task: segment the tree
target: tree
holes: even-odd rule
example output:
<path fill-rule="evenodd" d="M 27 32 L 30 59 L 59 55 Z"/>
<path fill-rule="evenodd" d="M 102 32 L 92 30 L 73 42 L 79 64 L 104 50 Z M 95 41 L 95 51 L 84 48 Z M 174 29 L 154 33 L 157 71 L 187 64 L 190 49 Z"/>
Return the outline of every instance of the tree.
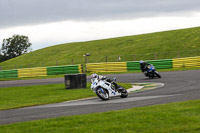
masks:
<path fill-rule="evenodd" d="M 4 61 L 5 60 L 3 55 L 0 54 L 0 62 Z M 1 69 L 0 68 L 0 70 L 1 70 Z"/>
<path fill-rule="evenodd" d="M 32 45 L 29 41 L 28 37 L 27 36 L 19 35 L 14 35 L 11 37 L 3 40 L 3 42 L 2 47 L 0 52 L 1 56 L 2 56 L 4 57 L 0 57 L 5 60 L 6 60 L 22 55 L 30 51 L 31 51 L 31 50 L 30 46 Z"/>

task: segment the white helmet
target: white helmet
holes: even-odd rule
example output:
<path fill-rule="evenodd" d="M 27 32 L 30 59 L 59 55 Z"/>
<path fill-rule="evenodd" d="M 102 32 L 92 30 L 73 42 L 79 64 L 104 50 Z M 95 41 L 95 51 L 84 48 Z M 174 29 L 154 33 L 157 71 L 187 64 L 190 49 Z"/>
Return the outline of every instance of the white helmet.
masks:
<path fill-rule="evenodd" d="M 95 73 L 91 75 L 91 78 L 97 78 L 99 76 Z"/>
<path fill-rule="evenodd" d="M 144 63 L 144 61 L 142 60 L 140 60 L 140 64 Z"/>

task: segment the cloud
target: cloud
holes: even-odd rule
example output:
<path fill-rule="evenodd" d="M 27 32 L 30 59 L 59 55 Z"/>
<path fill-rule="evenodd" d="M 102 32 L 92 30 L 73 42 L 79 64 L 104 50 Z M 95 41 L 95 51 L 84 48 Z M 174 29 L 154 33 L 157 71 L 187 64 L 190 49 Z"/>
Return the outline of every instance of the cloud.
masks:
<path fill-rule="evenodd" d="M 26 35 L 29 37 L 30 41 L 33 45 L 32 47 L 34 51 L 35 50 L 53 45 L 58 44 L 73 42 L 78 42 L 85 41 L 102 39 L 116 37 L 132 35 L 148 33 L 175 29 L 179 29 L 199 26 L 200 20 L 200 13 L 194 13 L 191 17 L 185 16 L 180 17 L 170 16 L 145 18 L 125 20 L 100 21 L 92 21 L 88 22 L 80 21 L 64 21 L 45 24 L 36 25 L 32 26 L 22 26 L 13 28 L 4 29 L 0 29 L 0 33 L 4 33 L 0 36 L 0 40 L 3 40 L 5 38 L 12 37 L 13 33 L 21 35 Z"/>
<path fill-rule="evenodd" d="M 200 1 L 198 0 L 139 0 L 0 0 L 0 19 L 1 17 L 0 25 L 0 29 L 5 28 L 17 26 L 28 25 L 33 25 L 52 22 L 65 21 L 97 21 L 114 20 L 118 20 L 135 19 L 145 17 L 159 16 L 168 15 L 179 16 L 183 15 L 198 11 L 200 11 Z"/>

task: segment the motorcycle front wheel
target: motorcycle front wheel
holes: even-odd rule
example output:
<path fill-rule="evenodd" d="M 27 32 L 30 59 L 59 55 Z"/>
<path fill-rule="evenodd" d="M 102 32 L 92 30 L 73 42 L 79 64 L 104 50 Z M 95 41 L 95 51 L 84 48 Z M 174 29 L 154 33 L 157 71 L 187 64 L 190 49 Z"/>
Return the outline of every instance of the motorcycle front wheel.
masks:
<path fill-rule="evenodd" d="M 155 75 L 159 78 L 161 78 L 160 74 L 157 72 L 155 72 Z"/>
<path fill-rule="evenodd" d="M 109 99 L 109 95 L 107 91 L 105 89 L 101 88 L 97 88 L 96 91 L 97 96 L 101 99 L 104 100 L 108 100 Z"/>

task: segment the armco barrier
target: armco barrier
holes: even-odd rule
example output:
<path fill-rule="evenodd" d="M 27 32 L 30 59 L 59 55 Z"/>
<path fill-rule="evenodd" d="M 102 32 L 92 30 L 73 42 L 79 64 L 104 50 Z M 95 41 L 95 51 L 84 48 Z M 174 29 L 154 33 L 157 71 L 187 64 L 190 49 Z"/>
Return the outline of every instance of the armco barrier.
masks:
<path fill-rule="evenodd" d="M 107 63 L 90 63 L 86 64 L 86 67 L 88 72 L 125 72 L 127 71 L 127 67 L 126 62 L 109 62 Z"/>
<path fill-rule="evenodd" d="M 156 68 L 157 69 L 171 69 L 173 65 L 172 64 L 172 59 L 165 59 L 161 60 L 148 60 L 147 62 L 154 65 Z"/>
<path fill-rule="evenodd" d="M 75 65 L 65 66 L 59 66 L 47 67 L 47 75 L 53 75 L 62 74 L 66 74 L 81 73 L 82 72 L 82 68 L 80 64 L 79 65 Z"/>
<path fill-rule="evenodd" d="M 193 57 L 181 58 L 173 59 L 173 68 L 187 68 L 196 67 L 200 67 L 200 56 L 196 56 L 198 57 Z"/>
<path fill-rule="evenodd" d="M 63 74 L 67 74 L 82 73 L 82 68 L 81 64 L 77 64 L 79 65 L 73 65 L 61 66 L 45 67 L 30 68 L 26 68 L 13 70 L 6 70 L 0 71 L 0 78 L 17 78 L 32 77 L 43 76 L 52 75 Z"/>
<path fill-rule="evenodd" d="M 139 61 L 134 61 L 132 62 L 127 62 L 127 71 L 133 71 L 140 70 L 140 68 Z"/>
<path fill-rule="evenodd" d="M 47 76 L 47 71 L 46 67 L 39 67 L 37 68 L 30 68 L 18 69 L 18 76 L 19 78 L 26 77 L 32 77 L 43 76 Z"/>
<path fill-rule="evenodd" d="M 17 70 L 2 70 L 4 71 L 0 71 L 0 78 L 17 78 L 18 77 L 18 73 Z"/>
<path fill-rule="evenodd" d="M 0 78 L 8 78 L 27 77 L 44 76 L 48 75 L 67 74 L 82 73 L 82 68 L 81 64 L 77 64 L 79 65 L 56 66 L 48 67 L 33 68 L 29 68 L 14 70 L 6 70 L 0 71 Z M 140 68 L 139 61 L 130 61 L 126 62 L 114 62 L 94 63 L 90 63 L 86 64 L 87 71 L 90 72 L 120 72 L 135 71 L 140 70 Z M 152 64 L 157 68 L 155 69 L 162 69 L 181 68 L 195 68 L 200 67 L 200 56 L 195 57 L 179 58 L 173 59 L 153 60 L 146 61 Z"/>
<path fill-rule="evenodd" d="M 140 68 L 139 61 L 130 61 L 128 62 L 116 62 L 100 63 L 90 63 L 86 65 L 87 69 L 87 71 L 92 72 L 120 72 L 135 71 L 140 70 Z M 164 60 L 150 60 L 146 62 L 153 64 L 157 69 L 171 69 L 172 67 L 172 59 L 166 59 Z"/>
<path fill-rule="evenodd" d="M 156 69 L 171 69 L 172 67 L 172 59 L 166 59 L 164 60 L 149 60 L 145 62 L 147 62 L 154 65 Z M 140 70 L 140 68 L 139 61 L 134 61 L 132 62 L 127 62 L 127 71 L 133 71 Z"/>

